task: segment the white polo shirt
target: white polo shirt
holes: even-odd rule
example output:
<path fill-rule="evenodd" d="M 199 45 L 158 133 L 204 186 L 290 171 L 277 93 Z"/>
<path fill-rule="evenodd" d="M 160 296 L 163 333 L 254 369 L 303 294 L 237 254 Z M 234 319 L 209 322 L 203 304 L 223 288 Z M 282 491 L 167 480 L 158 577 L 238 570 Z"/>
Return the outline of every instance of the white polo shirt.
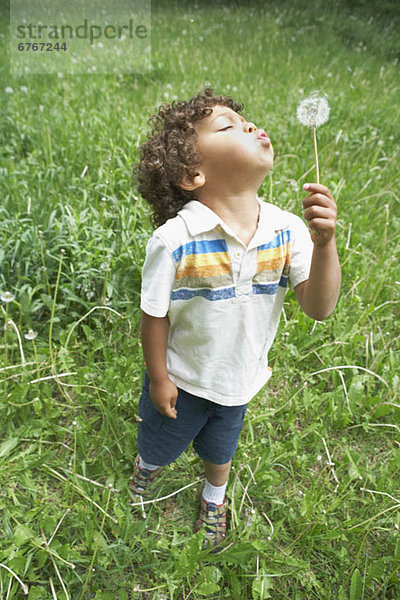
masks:
<path fill-rule="evenodd" d="M 170 323 L 167 352 L 167 368 L 170 378 L 179 388 L 219 404 L 229 406 L 246 404 L 261 388 L 272 374 L 268 366 L 268 352 L 276 334 L 287 284 L 292 288 L 308 279 L 313 248 L 313 244 L 307 226 L 299 217 L 258 198 L 260 210 L 257 230 L 247 247 L 215 213 L 196 199 L 185 204 L 176 217 L 169 220 L 155 231 L 147 244 L 145 261 L 142 272 L 141 309 L 150 316 L 159 317 L 168 315 Z"/>

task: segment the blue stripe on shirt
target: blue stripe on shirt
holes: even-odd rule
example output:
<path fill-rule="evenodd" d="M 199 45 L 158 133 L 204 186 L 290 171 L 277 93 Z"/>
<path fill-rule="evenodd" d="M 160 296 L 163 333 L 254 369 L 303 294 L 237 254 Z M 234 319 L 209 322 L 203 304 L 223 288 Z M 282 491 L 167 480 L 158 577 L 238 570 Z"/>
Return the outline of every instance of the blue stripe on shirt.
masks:
<path fill-rule="evenodd" d="M 201 254 L 221 252 L 228 252 L 227 242 L 223 239 L 219 239 L 217 240 L 206 240 L 192 241 L 185 244 L 177 248 L 172 254 L 174 260 L 177 264 L 184 256 L 194 254 Z"/>
<path fill-rule="evenodd" d="M 279 282 L 267 284 L 256 284 L 252 286 L 253 293 L 258 294 L 275 295 L 277 292 L 278 286 L 285 288 L 288 282 L 288 278 L 282 276 Z"/>
<path fill-rule="evenodd" d="M 269 242 L 265 244 L 258 246 L 258 251 L 260 251 L 279 247 L 291 241 L 291 230 L 284 230 L 277 235 Z"/>
<path fill-rule="evenodd" d="M 195 289 L 182 288 L 171 292 L 171 301 L 178 300 L 189 300 L 194 297 L 199 296 L 211 301 L 223 300 L 235 297 L 235 288 L 231 287 L 230 288 L 212 289 L 205 288 Z"/>

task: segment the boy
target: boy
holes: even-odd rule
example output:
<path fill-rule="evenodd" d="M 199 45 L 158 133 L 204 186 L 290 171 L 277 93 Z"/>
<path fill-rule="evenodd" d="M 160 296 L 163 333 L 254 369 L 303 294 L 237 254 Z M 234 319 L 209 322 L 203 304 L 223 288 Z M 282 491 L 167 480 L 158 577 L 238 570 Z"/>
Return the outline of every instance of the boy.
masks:
<path fill-rule="evenodd" d="M 228 97 L 216 96 L 211 88 L 189 100 L 161 105 L 157 115 L 152 115 L 153 130 L 141 148 L 141 161 L 136 167 L 139 193 L 153 206 L 156 230 L 148 242 L 142 274 L 141 332 L 146 371 L 139 405 L 138 454 L 131 484 L 133 504 L 151 497 L 151 485 L 163 466 L 175 460 L 191 442 L 204 463 L 206 478 L 196 530 L 204 524 L 209 546 L 214 547 L 224 540 L 226 528 L 226 506 L 225 493 L 232 458 L 237 446 L 247 404 L 269 379 L 268 352 L 276 333 L 287 282 L 292 287 L 303 310 L 312 318 L 323 320 L 334 310 L 340 287 L 340 267 L 335 244 L 336 206 L 329 189 L 319 184 L 308 184 L 309 195 L 303 201 L 304 215 L 311 232 L 300 218 L 258 198 L 257 191 L 273 165 L 273 149 L 268 135 L 238 113 L 244 107 Z"/>

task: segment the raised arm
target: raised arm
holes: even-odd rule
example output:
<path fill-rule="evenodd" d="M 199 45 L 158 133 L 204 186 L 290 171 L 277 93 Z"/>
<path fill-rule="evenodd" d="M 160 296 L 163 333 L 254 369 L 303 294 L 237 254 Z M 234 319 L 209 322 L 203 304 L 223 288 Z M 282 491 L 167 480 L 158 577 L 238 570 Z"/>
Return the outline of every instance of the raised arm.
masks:
<path fill-rule="evenodd" d="M 307 184 L 310 194 L 303 200 L 304 216 L 307 221 L 311 231 L 311 235 L 314 245 L 311 268 L 308 280 L 295 287 L 296 296 L 302 308 L 307 315 L 317 320 L 324 320 L 332 313 L 338 300 L 341 282 L 341 271 L 336 247 L 335 234 L 337 208 L 334 200 L 328 188 L 320 184 Z"/>

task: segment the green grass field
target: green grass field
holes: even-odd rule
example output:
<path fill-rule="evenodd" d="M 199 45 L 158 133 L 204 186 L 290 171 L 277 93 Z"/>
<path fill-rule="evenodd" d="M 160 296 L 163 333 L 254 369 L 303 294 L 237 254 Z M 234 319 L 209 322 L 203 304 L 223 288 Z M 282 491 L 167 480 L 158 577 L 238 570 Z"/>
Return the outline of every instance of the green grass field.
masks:
<path fill-rule="evenodd" d="M 399 73 L 400 45 L 398 3 L 339 0 L 224 2 L 152 1 L 152 71 L 144 76 L 10 76 L 7 58 L 8 12 L 2 9 L 0 96 L 0 279 L 2 332 L 0 345 L 0 599 L 197 600 L 367 600 L 400 598 L 400 449 L 399 308 L 400 304 Z M 163 100 L 187 99 L 210 84 L 217 93 L 229 94 L 245 104 L 243 115 L 268 131 L 276 152 L 275 167 L 258 194 L 301 216 L 302 183 L 313 180 L 312 134 L 296 120 L 297 103 L 315 89 L 327 93 L 331 109 L 330 120 L 318 130 L 321 181 L 330 187 L 338 204 L 337 240 L 343 275 L 341 296 L 334 315 L 324 322 L 313 322 L 298 309 L 293 292 L 288 292 L 276 341 L 269 357 L 274 376 L 249 407 L 229 483 L 230 523 L 225 550 L 213 556 L 201 550 L 201 534 L 192 535 L 203 473 L 200 460 L 191 449 L 166 469 L 157 486 L 158 498 L 180 492 L 149 507 L 145 518 L 131 518 L 128 507 L 128 483 L 136 453 L 137 409 L 144 368 L 139 336 L 140 273 L 151 228 L 149 210 L 130 183 L 132 170 L 148 128 L 147 120 Z"/>

